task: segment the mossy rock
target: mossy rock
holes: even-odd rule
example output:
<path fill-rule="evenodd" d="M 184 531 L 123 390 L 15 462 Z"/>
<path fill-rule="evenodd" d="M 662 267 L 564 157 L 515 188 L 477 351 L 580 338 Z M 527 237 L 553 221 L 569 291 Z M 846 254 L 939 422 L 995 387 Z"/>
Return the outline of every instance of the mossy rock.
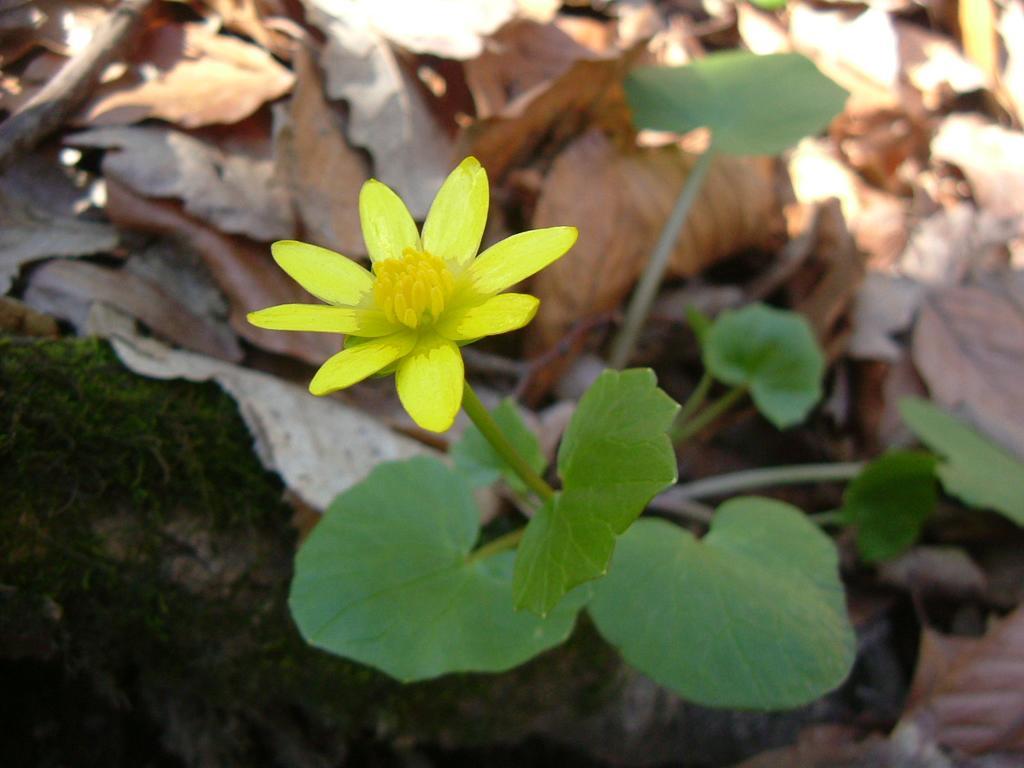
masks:
<path fill-rule="evenodd" d="M 586 628 L 569 645 L 505 675 L 460 675 L 403 687 L 369 669 L 306 647 L 292 625 L 285 604 L 296 537 L 279 478 L 261 468 L 234 402 L 214 384 L 147 380 L 125 370 L 107 344 L 96 340 L 33 341 L 0 337 L 0 541 L 6 543 L 0 578 L 4 619 L 0 624 L 0 657 L 48 659 L 77 679 L 85 679 L 109 702 L 146 713 L 166 747 L 189 765 L 330 765 L 343 756 L 347 742 L 361 734 L 405 742 L 423 740 L 455 745 L 484 744 L 518 739 L 546 720 L 595 710 L 612 694 L 619 664 L 613 653 Z"/>

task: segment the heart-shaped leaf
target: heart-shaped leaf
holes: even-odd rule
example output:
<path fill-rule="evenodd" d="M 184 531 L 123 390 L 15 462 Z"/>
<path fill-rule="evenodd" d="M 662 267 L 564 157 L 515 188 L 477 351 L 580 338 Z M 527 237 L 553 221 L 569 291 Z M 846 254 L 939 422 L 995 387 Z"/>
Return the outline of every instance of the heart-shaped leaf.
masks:
<path fill-rule="evenodd" d="M 679 409 L 677 404 L 656 386 L 656 376 L 647 368 L 618 372 L 605 370 L 583 397 L 559 447 L 558 466 L 564 488 L 531 519 L 518 549 L 513 586 L 516 605 L 544 616 L 570 589 L 605 573 L 618 535 L 627 529 L 654 495 L 676 481 L 677 471 L 674 449 L 666 433 Z"/>
<path fill-rule="evenodd" d="M 645 67 L 635 69 L 626 80 L 626 91 L 637 127 L 682 133 L 701 127 L 711 128 L 715 150 L 732 154 L 776 154 L 796 143 L 800 138 L 820 132 L 843 108 L 848 94 L 820 72 L 810 60 L 800 54 L 788 53 L 759 56 L 743 51 L 731 51 L 710 55 L 681 67 Z"/>
<path fill-rule="evenodd" d="M 1002 448 L 928 401 L 915 398 L 908 398 L 901 401 L 899 406 L 902 419 L 922 442 L 945 459 L 938 467 L 937 473 L 946 491 L 974 507 L 991 509 L 1004 515 L 1019 525 L 1024 525 L 1024 464 Z"/>
<path fill-rule="evenodd" d="M 450 452 L 457 468 L 473 487 L 489 485 L 502 476 L 512 489 L 521 494 L 527 493 L 527 488 L 516 472 L 502 459 L 475 425 L 469 425 L 461 438 L 452 448 Z M 543 474 L 546 465 L 546 461 L 536 436 L 524 422 L 514 401 L 506 397 L 491 413 L 504 435 L 511 444 L 538 474 Z"/>
<path fill-rule="evenodd" d="M 907 452 L 889 452 L 868 465 L 850 484 L 845 491 L 842 512 L 846 522 L 857 527 L 857 547 L 865 560 L 876 561 L 895 557 L 911 546 L 919 537 L 922 525 L 934 508 L 938 496 L 935 473 L 937 460 L 931 453 Z"/>
<path fill-rule="evenodd" d="M 780 429 L 800 423 L 821 396 L 825 361 L 807 321 L 799 314 L 759 304 L 753 304 L 738 310 L 722 312 L 702 339 L 705 368 L 716 378 L 726 384 L 747 386 L 759 411 Z"/>
<path fill-rule="evenodd" d="M 514 554 L 508 550 L 480 560 L 469 556 L 479 533 L 479 513 L 465 480 L 434 457 L 422 457 L 380 465 L 364 480 L 337 498 L 298 552 L 289 603 L 299 629 L 307 642 L 336 654 L 375 667 L 402 681 L 421 680 L 456 671 L 502 671 L 564 641 L 570 634 L 583 597 L 566 599 L 546 620 L 513 610 L 511 583 Z"/>
<path fill-rule="evenodd" d="M 847 676 L 855 656 L 855 638 L 847 616 L 834 543 L 794 507 L 769 499 L 743 496 L 723 504 L 714 517 L 709 533 L 701 540 L 673 524 L 657 519 L 639 520 L 619 541 L 609 574 L 594 586 L 594 596 L 588 608 L 601 634 L 637 669 L 689 700 L 706 705 L 765 709 L 797 706 L 817 698 L 838 685 Z"/>

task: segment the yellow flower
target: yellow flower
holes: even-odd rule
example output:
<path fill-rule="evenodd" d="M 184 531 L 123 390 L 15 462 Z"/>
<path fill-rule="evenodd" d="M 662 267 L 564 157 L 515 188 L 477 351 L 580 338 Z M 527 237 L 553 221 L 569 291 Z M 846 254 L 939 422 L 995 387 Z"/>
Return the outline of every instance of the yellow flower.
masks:
<path fill-rule="evenodd" d="M 477 254 L 486 221 L 489 199 L 487 174 L 475 158 L 468 157 L 450 174 L 434 199 L 420 235 L 406 206 L 390 188 L 375 180 L 366 181 L 360 192 L 359 213 L 372 271 L 330 250 L 295 241 L 274 242 L 271 253 L 280 267 L 325 305 L 287 304 L 249 313 L 249 322 L 264 329 L 346 333 L 345 349 L 324 362 L 308 386 L 313 395 L 324 395 L 347 387 L 372 375 L 395 370 L 399 399 L 414 421 L 424 429 L 442 433 L 451 426 L 460 407 L 463 393 L 464 369 L 459 345 L 482 337 L 512 331 L 531 322 L 540 300 L 527 294 L 499 293 L 551 264 L 569 250 L 578 236 L 575 227 L 553 227 L 516 234 Z"/>

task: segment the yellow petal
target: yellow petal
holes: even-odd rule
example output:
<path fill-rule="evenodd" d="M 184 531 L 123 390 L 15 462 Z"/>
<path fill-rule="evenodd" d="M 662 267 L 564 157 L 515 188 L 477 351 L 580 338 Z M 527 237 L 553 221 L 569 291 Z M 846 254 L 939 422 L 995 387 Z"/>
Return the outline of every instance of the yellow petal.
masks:
<path fill-rule="evenodd" d="M 411 332 L 401 332 L 392 335 L 363 342 L 346 348 L 326 361 L 316 373 L 309 386 L 310 392 L 315 395 L 324 395 L 350 386 L 379 371 L 412 350 L 416 342 L 416 334 Z"/>
<path fill-rule="evenodd" d="M 507 238 L 487 249 L 469 267 L 467 273 L 471 290 L 483 295 L 493 295 L 521 281 L 554 262 L 568 251 L 576 241 L 578 232 L 575 227 L 554 227 L 524 232 Z"/>
<path fill-rule="evenodd" d="M 374 179 L 365 182 L 360 192 L 359 203 L 359 212 L 363 235 L 371 260 L 375 262 L 386 259 L 400 257 L 406 248 L 421 250 L 420 239 L 414 220 L 403 202 L 390 188 Z"/>
<path fill-rule="evenodd" d="M 276 262 L 284 271 L 310 293 L 329 304 L 338 305 L 357 305 L 372 288 L 374 279 L 369 271 L 342 255 L 324 248 L 296 241 L 279 241 L 272 244 L 271 251 Z"/>
<path fill-rule="evenodd" d="M 464 367 L 460 351 L 453 342 L 431 333 L 422 335 L 413 352 L 400 361 L 396 375 L 396 381 L 399 397 L 406 410 L 417 424 L 424 429 L 436 432 L 443 432 L 450 428 L 461 405 L 464 380 Z"/>
<path fill-rule="evenodd" d="M 367 337 L 377 337 L 384 336 L 401 331 L 402 327 L 390 322 L 382 311 L 325 305 L 287 304 L 268 308 L 247 314 L 248 321 L 255 326 L 272 330 L 325 332 L 357 335 Z"/>
<path fill-rule="evenodd" d="M 489 190 L 486 172 L 475 157 L 467 157 L 448 177 L 437 194 L 428 213 L 423 230 L 423 246 L 426 251 L 450 263 L 460 266 L 468 264 L 478 251 L 486 223 L 489 201 Z"/>
<path fill-rule="evenodd" d="M 441 317 L 434 327 L 442 336 L 455 341 L 474 339 L 507 332 L 523 327 L 533 319 L 539 305 L 539 300 L 533 295 L 509 293 L 490 297 L 478 305 L 466 307 L 454 307 Z"/>

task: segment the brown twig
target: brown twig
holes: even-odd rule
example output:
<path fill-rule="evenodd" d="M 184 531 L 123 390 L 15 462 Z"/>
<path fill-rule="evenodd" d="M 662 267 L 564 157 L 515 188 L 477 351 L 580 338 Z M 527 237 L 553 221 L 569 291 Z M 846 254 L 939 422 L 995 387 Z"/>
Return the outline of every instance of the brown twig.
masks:
<path fill-rule="evenodd" d="M 32 149 L 62 125 L 64 121 L 88 96 L 104 68 L 118 52 L 151 0 L 122 0 L 121 4 L 111 11 L 107 19 L 97 28 L 94 36 L 88 45 L 67 62 L 51 80 L 21 108 L 0 125 L 0 171 L 14 160 L 18 153 Z"/>

